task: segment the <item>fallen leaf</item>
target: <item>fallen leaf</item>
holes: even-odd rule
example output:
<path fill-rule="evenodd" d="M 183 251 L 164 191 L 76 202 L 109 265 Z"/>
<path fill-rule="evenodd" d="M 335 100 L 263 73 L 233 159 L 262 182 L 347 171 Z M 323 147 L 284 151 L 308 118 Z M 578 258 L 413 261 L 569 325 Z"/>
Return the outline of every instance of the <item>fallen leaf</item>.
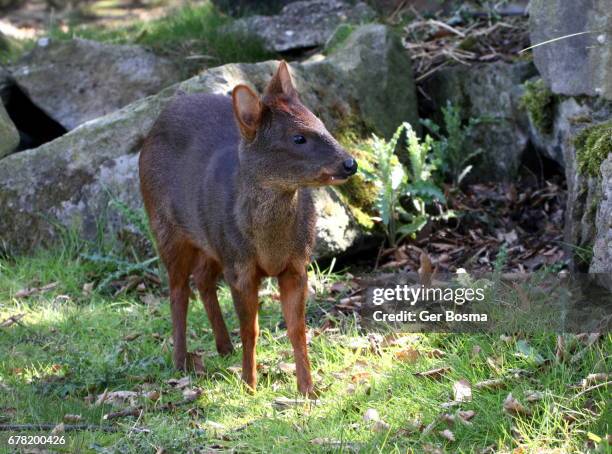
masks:
<path fill-rule="evenodd" d="M 462 421 L 467 422 L 471 420 L 475 415 L 475 411 L 471 410 L 469 410 L 463 411 L 461 410 L 457 412 L 457 415 Z"/>
<path fill-rule="evenodd" d="M 20 290 L 15 293 L 14 298 L 24 298 L 33 295 L 33 294 L 45 292 L 53 289 L 58 286 L 59 282 L 53 282 L 41 287 L 25 288 Z"/>
<path fill-rule="evenodd" d="M 425 252 L 421 252 L 420 257 L 420 266 L 418 270 L 419 283 L 425 287 L 430 287 L 431 283 L 433 277 L 434 271 L 430 257 Z"/>
<path fill-rule="evenodd" d="M 191 379 L 188 375 L 179 379 L 177 379 L 173 378 L 166 381 L 166 383 L 172 387 L 179 389 L 183 389 L 191 384 Z"/>
<path fill-rule="evenodd" d="M 389 430 L 390 429 L 390 425 L 384 421 L 382 420 L 377 420 L 379 421 L 375 421 L 372 425 L 372 430 L 375 432 L 384 432 Z"/>
<path fill-rule="evenodd" d="M 543 392 L 539 391 L 527 390 L 525 396 L 525 400 L 528 402 L 534 402 L 542 400 L 544 396 Z"/>
<path fill-rule="evenodd" d="M 186 362 L 187 370 L 194 373 L 198 376 L 204 375 L 205 371 L 201 355 L 194 352 L 187 352 Z"/>
<path fill-rule="evenodd" d="M 348 293 L 351 289 L 346 283 L 338 281 L 338 282 L 333 283 L 330 288 L 330 292 L 333 293 Z"/>
<path fill-rule="evenodd" d="M 285 374 L 292 375 L 296 374 L 296 367 L 295 363 L 281 362 L 279 364 L 278 362 L 278 367 L 279 371 Z"/>
<path fill-rule="evenodd" d="M 123 341 L 124 340 L 129 342 L 134 340 L 141 336 L 141 333 L 132 333 L 123 337 Z"/>
<path fill-rule="evenodd" d="M 26 315 L 25 313 L 21 313 L 9 317 L 0 323 L 0 327 L 4 328 L 12 326 L 14 324 L 19 323 L 19 321 Z"/>
<path fill-rule="evenodd" d="M 468 402 L 472 400 L 472 390 L 471 385 L 466 379 L 462 379 L 453 383 L 453 392 L 454 400 L 460 402 Z"/>
<path fill-rule="evenodd" d="M 587 375 L 587 377 L 586 378 L 582 380 L 582 386 L 585 387 L 593 384 L 602 383 L 608 380 L 608 379 L 612 374 L 604 373 L 594 373 Z"/>
<path fill-rule="evenodd" d="M 152 401 L 158 401 L 161 396 L 160 392 L 156 390 L 151 390 L 153 391 L 149 391 L 144 394 L 144 397 Z"/>
<path fill-rule="evenodd" d="M 64 423 L 60 423 L 54 427 L 51 432 L 52 435 L 60 434 L 65 432 L 65 427 Z"/>
<path fill-rule="evenodd" d="M 443 377 L 443 375 L 444 375 L 450 371 L 450 367 L 442 367 L 438 368 L 426 371 L 414 373 L 413 375 L 421 377 L 424 377 L 434 379 L 439 379 Z"/>
<path fill-rule="evenodd" d="M 378 411 L 374 408 L 370 408 L 365 411 L 363 418 L 364 422 L 378 421 L 380 420 L 380 416 Z"/>
<path fill-rule="evenodd" d="M 529 415 L 532 413 L 528 409 L 523 406 L 518 400 L 513 397 L 511 393 L 506 397 L 503 403 L 503 409 L 509 414 L 513 416 L 524 415 Z"/>
<path fill-rule="evenodd" d="M 131 401 L 138 397 L 139 393 L 132 391 L 117 391 L 109 392 L 105 391 L 105 392 L 99 395 L 94 405 L 108 404 L 115 405 L 122 405 L 127 401 Z"/>
<path fill-rule="evenodd" d="M 82 288 L 82 292 L 83 296 L 88 296 L 92 294 L 94 287 L 94 283 L 92 282 L 88 283 L 85 283 Z"/>
<path fill-rule="evenodd" d="M 201 394 L 202 390 L 198 388 L 185 388 L 182 393 L 183 395 L 183 399 L 187 401 L 193 401 L 197 399 Z"/>
<path fill-rule="evenodd" d="M 436 348 L 432 350 L 427 352 L 427 356 L 431 358 L 440 358 L 445 356 L 446 354 L 445 352 L 439 349 Z"/>
<path fill-rule="evenodd" d="M 403 362 L 412 363 L 416 362 L 420 355 L 419 351 L 411 347 L 405 348 L 394 353 L 395 358 Z"/>
<path fill-rule="evenodd" d="M 63 418 L 64 422 L 71 423 L 77 423 L 81 421 L 82 420 L 82 416 L 77 414 L 65 414 Z"/>
<path fill-rule="evenodd" d="M 307 405 L 307 404 L 312 405 L 316 405 L 320 403 L 320 401 L 311 400 L 307 399 L 289 398 L 285 397 L 279 397 L 275 398 L 271 405 L 278 410 L 284 410 L 289 408 Z"/>
<path fill-rule="evenodd" d="M 454 442 L 455 440 L 455 438 L 454 433 L 447 429 L 444 430 L 439 432 L 439 435 L 449 441 Z"/>

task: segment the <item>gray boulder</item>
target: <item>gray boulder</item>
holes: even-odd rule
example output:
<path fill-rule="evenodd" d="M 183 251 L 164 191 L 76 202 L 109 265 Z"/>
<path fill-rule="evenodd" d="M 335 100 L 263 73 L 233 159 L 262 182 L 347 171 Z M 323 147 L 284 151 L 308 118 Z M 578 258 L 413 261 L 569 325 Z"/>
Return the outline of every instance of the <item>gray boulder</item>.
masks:
<path fill-rule="evenodd" d="M 136 209 L 141 207 L 137 168 L 138 154 L 143 140 L 162 108 L 175 96 L 185 93 L 203 92 L 226 94 L 237 84 L 247 82 L 261 92 L 276 69 L 278 63 L 270 61 L 256 64 L 230 64 L 208 70 L 197 76 L 164 90 L 157 95 L 144 98 L 106 116 L 90 121 L 50 143 L 0 160 L 0 229 L 4 248 L 14 253 L 31 251 L 35 247 L 53 242 L 58 234 L 55 224 L 70 228 L 86 239 L 95 239 L 101 228 L 109 235 L 132 229 L 116 210 L 109 209 L 109 199 L 113 197 Z M 347 118 L 361 118 L 379 134 L 387 135 L 404 120 L 417 121 L 415 96 L 409 57 L 389 29 L 381 25 L 370 25 L 356 30 L 342 47 L 327 59 L 291 65 L 293 78 L 305 104 L 321 117 L 333 133 L 347 126 Z M 348 248 L 361 233 L 348 207 L 341 202 L 331 188 L 317 196 L 317 205 L 321 214 L 318 225 L 319 257 L 338 253 Z"/>
<path fill-rule="evenodd" d="M 5 109 L 1 101 L 0 102 L 0 158 L 12 153 L 17 148 L 20 139 L 19 134 L 16 128 Z"/>
<path fill-rule="evenodd" d="M 609 0 L 531 0 L 530 5 L 530 37 L 532 45 L 571 34 L 586 32 L 580 35 L 570 37 L 533 48 L 535 64 L 545 80 L 555 93 L 567 95 L 578 95 L 601 96 L 612 100 L 612 37 L 609 32 L 612 26 L 611 4 Z"/>
<path fill-rule="evenodd" d="M 143 97 L 157 93 L 163 88 L 180 80 L 180 73 L 173 63 L 139 46 L 127 45 L 112 45 L 81 39 L 65 41 L 54 41 L 47 38 L 41 38 L 34 49 L 21 60 L 12 71 L 15 82 L 34 104 L 40 108 L 50 117 L 67 129 L 71 130 L 88 121 L 107 114 Z"/>
<path fill-rule="evenodd" d="M 612 155 L 611 153 L 601 166 L 601 196 L 597 210 L 596 219 L 596 229 L 593 247 L 593 258 L 588 272 L 597 274 L 597 281 L 612 291 Z"/>
<path fill-rule="evenodd" d="M 322 46 L 332 34 L 337 26 L 343 23 L 359 24 L 371 21 L 375 16 L 374 11 L 363 2 L 352 5 L 339 0 L 316 0 L 312 1 L 299 1 L 291 3 L 284 7 L 278 16 L 266 16 L 256 15 L 237 20 L 230 28 L 234 30 L 238 30 L 260 38 L 268 50 L 276 52 L 284 52 Z"/>
<path fill-rule="evenodd" d="M 470 174 L 470 180 L 487 181 L 510 180 L 515 177 L 529 138 L 527 131 L 527 115 L 520 105 L 520 100 L 524 90 L 522 84 L 536 73 L 534 66 L 528 62 L 517 62 L 513 63 L 495 62 L 468 66 L 457 65 L 441 69 L 425 82 L 424 89 L 433 102 L 433 110 L 438 112 L 450 102 L 460 109 L 465 121 L 471 117 L 487 120 L 476 126 L 469 140 L 471 150 L 481 149 L 483 153 L 475 162 L 479 162 Z M 442 125 L 441 114 L 435 121 Z"/>

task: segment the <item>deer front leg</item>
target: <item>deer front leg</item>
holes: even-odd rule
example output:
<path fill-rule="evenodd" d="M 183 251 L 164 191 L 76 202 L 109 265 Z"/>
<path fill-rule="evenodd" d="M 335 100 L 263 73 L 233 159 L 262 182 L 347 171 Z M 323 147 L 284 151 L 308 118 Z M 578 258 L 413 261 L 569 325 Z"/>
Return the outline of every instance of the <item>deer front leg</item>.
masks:
<path fill-rule="evenodd" d="M 240 323 L 240 334 L 243 348 L 242 377 L 244 381 L 253 392 L 256 388 L 257 379 L 256 370 L 256 345 L 259 332 L 258 317 L 258 292 L 259 282 L 254 273 L 245 273 L 242 269 L 240 275 L 230 276 L 225 275 L 230 287 L 234 304 Z"/>
<path fill-rule="evenodd" d="M 308 290 L 307 289 L 307 275 L 305 270 L 297 270 L 289 269 L 278 276 L 282 309 L 283 314 L 287 327 L 287 333 L 293 348 L 295 364 L 296 364 L 297 383 L 298 391 L 302 394 L 307 396 L 314 397 L 314 390 L 312 381 L 306 341 L 305 308 Z"/>

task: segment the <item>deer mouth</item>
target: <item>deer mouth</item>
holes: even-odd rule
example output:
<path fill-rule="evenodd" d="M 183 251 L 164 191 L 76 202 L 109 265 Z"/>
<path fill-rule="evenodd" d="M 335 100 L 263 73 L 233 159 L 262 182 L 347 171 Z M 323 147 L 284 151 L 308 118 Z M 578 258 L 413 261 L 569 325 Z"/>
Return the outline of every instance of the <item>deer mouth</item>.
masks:
<path fill-rule="evenodd" d="M 325 173 L 318 178 L 317 182 L 322 185 L 339 185 L 345 183 L 349 177 L 346 175 L 337 175 Z"/>

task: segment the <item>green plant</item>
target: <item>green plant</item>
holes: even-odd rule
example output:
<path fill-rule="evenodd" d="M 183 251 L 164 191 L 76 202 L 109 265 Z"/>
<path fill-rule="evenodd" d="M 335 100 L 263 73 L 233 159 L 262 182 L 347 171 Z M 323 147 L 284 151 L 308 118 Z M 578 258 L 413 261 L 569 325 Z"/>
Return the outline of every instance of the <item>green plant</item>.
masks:
<path fill-rule="evenodd" d="M 554 118 L 555 98 L 553 94 L 541 78 L 536 80 L 530 80 L 524 83 L 525 92 L 520 100 L 520 107 L 527 111 L 535 127 L 543 133 L 547 134 L 552 132 Z"/>
<path fill-rule="evenodd" d="M 97 265 L 105 271 L 105 276 L 97 285 L 97 290 L 107 290 L 113 281 L 129 275 L 151 275 L 157 277 L 164 275 L 157 269 L 151 266 L 160 261 L 156 253 L 152 258 L 131 246 L 128 254 L 123 247 L 120 254 L 113 251 L 89 253 L 82 253 L 80 257 Z M 135 236 L 144 239 L 148 244 L 147 250 L 154 250 L 154 241 L 143 209 L 134 209 L 109 193 L 109 207 L 114 208 L 135 231 Z"/>
<path fill-rule="evenodd" d="M 596 177 L 600 177 L 600 168 L 602 163 L 612 151 L 612 121 L 588 127 L 583 130 L 575 137 L 574 142 L 576 149 L 576 159 L 578 164 L 578 168 L 581 174 Z"/>
<path fill-rule="evenodd" d="M 435 202 L 446 203 L 445 197 L 441 190 L 431 180 L 432 173 L 435 169 L 431 153 L 432 138 L 428 137 L 421 142 L 408 122 L 398 127 L 391 139 L 387 141 L 374 135 L 371 143 L 372 153 L 377 164 L 371 171 L 363 171 L 364 176 L 375 184 L 377 190 L 376 207 L 380 216 L 372 218 L 381 222 L 384 227 L 390 246 L 393 247 L 407 235 L 412 235 L 420 231 L 432 217 L 426 209 L 428 204 Z M 401 137 L 405 132 L 405 137 L 407 160 L 409 164 L 408 168 L 404 169 L 395 152 Z M 403 206 L 402 201 L 410 200 L 412 206 L 408 210 Z M 451 213 L 447 212 L 441 216 L 447 216 Z"/>
<path fill-rule="evenodd" d="M 446 107 L 442 108 L 444 128 L 442 128 L 429 119 L 421 120 L 421 123 L 437 138 L 430 143 L 431 145 L 437 170 L 436 179 L 443 182 L 449 176 L 454 185 L 459 185 L 474 166 L 468 163 L 482 153 L 482 149 L 470 150 L 470 145 L 468 141 L 476 125 L 490 120 L 483 117 L 471 117 L 465 125 L 461 117 L 461 111 L 449 101 Z"/>

